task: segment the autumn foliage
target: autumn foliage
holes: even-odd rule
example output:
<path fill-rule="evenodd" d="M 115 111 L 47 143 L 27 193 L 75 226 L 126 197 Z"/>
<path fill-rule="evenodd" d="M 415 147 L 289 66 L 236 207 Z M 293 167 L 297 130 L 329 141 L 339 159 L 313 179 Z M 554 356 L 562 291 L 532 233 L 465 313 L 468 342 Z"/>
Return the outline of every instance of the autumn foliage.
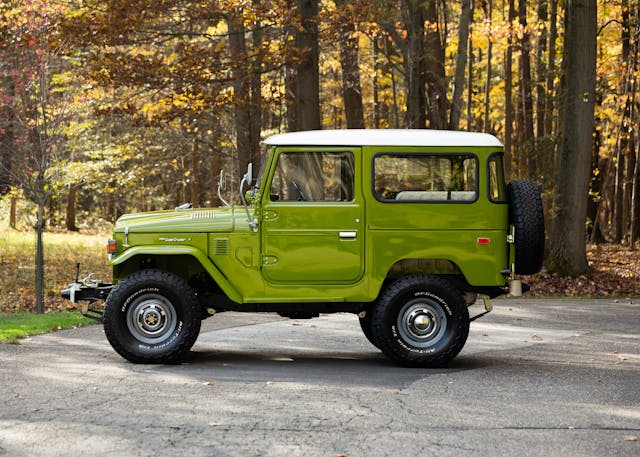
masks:
<path fill-rule="evenodd" d="M 542 185 L 547 219 L 554 215 L 553 196 L 564 189 L 556 183 L 563 126 L 562 102 L 566 89 L 565 27 L 569 3 L 552 0 L 530 2 L 507 0 L 446 2 L 407 0 L 380 1 L 240 0 L 73 0 L 67 1 L 15 0 L 0 3 L 0 194 L 11 193 L 0 202 L 0 213 L 10 226 L 34 226 L 32 210 L 16 211 L 16 200 L 41 201 L 46 224 L 70 229 L 114 220 L 123 213 L 168 208 L 189 201 L 196 206 L 219 205 L 216 186 L 221 169 L 228 176 L 224 199 L 236 202 L 239 177 L 247 162 L 260 163 L 260 140 L 271 134 L 317 126 L 323 128 L 449 128 L 491 132 L 504 143 L 508 179 L 534 179 Z M 586 224 L 592 253 L 603 242 L 614 243 L 631 252 L 640 235 L 638 64 L 639 8 L 636 1 L 597 1 L 596 95 L 591 165 Z M 42 136 L 42 119 L 56 120 L 58 128 Z M 545 287 L 555 290 L 564 286 L 543 274 Z M 599 276 L 595 286 L 613 292 L 606 277 Z M 41 150 L 28 145 L 46 145 Z"/>

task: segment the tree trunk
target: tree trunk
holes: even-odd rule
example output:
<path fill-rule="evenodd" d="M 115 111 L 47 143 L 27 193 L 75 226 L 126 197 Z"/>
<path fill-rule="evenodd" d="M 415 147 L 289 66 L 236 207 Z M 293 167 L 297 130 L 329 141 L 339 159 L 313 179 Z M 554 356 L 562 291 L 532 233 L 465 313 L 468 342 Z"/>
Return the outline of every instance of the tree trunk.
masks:
<path fill-rule="evenodd" d="M 597 14 L 596 0 L 568 0 L 566 4 L 566 27 L 565 52 L 566 86 L 564 92 L 564 125 L 561 142 L 554 212 L 551 228 L 549 254 L 547 265 L 548 271 L 565 276 L 576 276 L 587 272 L 585 220 L 586 216 L 593 130 L 594 122 L 596 42 Z"/>
<path fill-rule="evenodd" d="M 400 128 L 400 110 L 398 100 L 398 94 L 397 85 L 394 67 L 391 60 L 391 56 L 394 55 L 393 45 L 390 40 L 385 40 L 386 44 L 386 52 L 388 65 L 388 69 L 390 76 L 391 81 L 393 116 L 393 123 L 389 122 L 387 123 L 390 124 L 395 128 Z M 391 115 L 387 116 L 390 117 Z"/>
<path fill-rule="evenodd" d="M 487 5 L 487 11 L 486 13 L 489 27 L 487 53 L 487 69 L 485 91 L 483 121 L 483 132 L 489 132 L 491 128 L 490 117 L 490 96 L 492 72 L 492 38 L 491 33 L 493 4 L 492 0 L 488 0 Z"/>
<path fill-rule="evenodd" d="M 592 157 L 590 167 L 592 171 L 590 179 L 590 191 L 591 195 L 602 195 L 602 177 L 604 173 L 600 172 L 598 173 L 592 172 L 596 170 L 603 170 L 601 163 L 600 150 L 602 146 L 602 140 L 601 129 L 597 126 L 602 123 L 598 117 L 594 121 L 594 138 L 592 152 Z M 599 205 L 596 199 L 589 197 L 587 207 L 587 219 L 592 222 L 591 231 L 589 239 L 592 244 L 597 240 L 598 222 L 598 213 Z M 596 101 L 596 107 L 601 99 L 599 96 Z"/>
<path fill-rule="evenodd" d="M 638 128 L 633 128 L 634 151 L 635 151 L 633 175 L 631 181 L 631 202 L 630 245 L 633 250 L 635 247 L 635 242 L 640 236 L 640 138 L 638 134 Z M 636 1 L 633 11 L 633 36 L 637 37 L 640 28 L 640 5 Z M 633 66 L 635 70 L 637 66 L 639 48 L 637 38 L 636 38 L 633 43 L 632 52 Z M 640 114 L 637 107 L 634 103 L 634 107 L 632 120 L 634 125 L 638 125 L 638 118 Z M 632 93 L 635 98 L 638 87 L 637 82 L 637 78 L 633 78 Z"/>
<path fill-rule="evenodd" d="M 631 127 L 635 119 L 636 105 L 636 84 L 635 80 L 636 70 L 636 58 L 637 54 L 632 47 L 631 38 L 631 25 L 629 5 L 628 0 L 622 0 L 622 52 L 623 62 L 627 62 L 627 82 L 625 86 L 627 97 L 627 105 L 623 115 L 626 119 L 623 119 L 624 135 L 622 153 L 624 158 L 622 182 L 621 222 L 622 228 L 621 241 L 633 244 L 632 225 L 631 220 L 632 216 L 633 194 L 634 189 L 633 178 L 636 165 L 636 146 Z"/>
<path fill-rule="evenodd" d="M 536 136 L 539 147 L 545 136 L 545 116 L 546 98 L 545 89 L 546 71 L 544 58 L 547 47 L 547 33 L 546 24 L 548 20 L 548 0 L 538 0 L 538 5 L 537 14 L 539 23 L 543 24 L 542 30 L 538 27 L 538 37 L 536 55 Z M 541 159 L 545 160 L 546 156 Z"/>
<path fill-rule="evenodd" d="M 200 163 L 200 158 L 198 142 L 194 139 L 193 141 L 191 155 L 189 163 L 190 174 L 189 177 L 189 197 L 187 200 L 192 203 L 193 207 L 200 207 L 200 171 L 201 168 Z"/>
<path fill-rule="evenodd" d="M 468 39 L 468 47 L 467 45 L 468 52 L 467 59 L 468 63 L 467 65 L 468 71 L 467 76 L 467 105 L 466 109 L 467 125 L 466 131 L 470 131 L 474 129 L 473 122 L 472 106 L 473 96 L 473 40 L 471 31 L 474 25 L 470 24 L 470 31 Z M 470 7 L 470 17 L 473 18 L 474 4 L 474 0 L 472 0 Z"/>
<path fill-rule="evenodd" d="M 45 313 L 44 294 L 44 252 L 43 241 L 44 219 L 45 201 L 39 201 L 37 208 L 36 237 L 35 275 L 35 287 L 36 313 L 41 314 Z"/>
<path fill-rule="evenodd" d="M 373 73 L 372 82 L 373 112 L 373 119 L 374 117 L 373 127 L 377 129 L 381 128 L 381 112 L 382 114 L 379 86 L 379 73 L 382 74 L 382 66 L 379 57 L 379 48 L 378 43 L 379 37 L 375 35 L 372 40 Z"/>
<path fill-rule="evenodd" d="M 521 50 L 520 59 L 521 83 L 520 88 L 522 105 L 521 109 L 523 123 L 522 127 L 523 143 L 522 148 L 526 158 L 525 162 L 528 175 L 531 178 L 537 178 L 538 174 L 538 162 L 533 148 L 534 134 L 533 109 L 531 74 L 530 43 L 530 34 L 527 23 L 527 0 L 519 0 L 519 20 L 522 30 L 522 37 L 520 41 L 520 46 Z"/>
<path fill-rule="evenodd" d="M 246 63 L 247 57 L 245 30 L 242 11 L 241 10 L 228 19 L 229 40 L 233 72 L 234 106 L 237 156 L 238 160 L 236 170 L 238 184 L 251 160 L 251 140 L 250 81 Z"/>
<path fill-rule="evenodd" d="M 357 58 L 358 54 L 358 50 L 357 39 L 352 38 L 341 42 L 340 56 L 342 71 L 343 96 L 345 111 L 346 123 L 347 129 L 362 129 L 365 127 L 364 122 L 364 117 L 361 85 Z"/>
<path fill-rule="evenodd" d="M 440 23 L 438 15 L 437 4 L 437 0 L 425 0 L 423 4 L 426 22 L 423 26 L 428 25 L 424 31 L 424 46 L 423 50 L 424 60 L 424 73 L 427 85 L 427 103 L 428 111 L 427 116 L 430 128 L 437 129 L 445 129 L 447 125 L 448 101 L 445 81 L 446 77 L 445 72 L 445 37 L 440 28 Z"/>
<path fill-rule="evenodd" d="M 635 165 L 632 180 L 631 218 L 630 237 L 630 245 L 631 249 L 635 249 L 635 241 L 640 237 L 640 148 L 636 147 Z M 637 135 L 635 135 L 636 141 L 637 139 Z"/>
<path fill-rule="evenodd" d="M 295 27 L 292 26 L 287 28 L 284 39 L 285 57 L 285 68 L 284 70 L 285 76 L 284 80 L 286 112 L 286 126 L 288 131 L 292 132 L 300 130 L 298 118 L 297 95 L 297 65 L 294 56 L 298 52 L 295 47 L 296 37 Z M 291 9 L 295 8 L 295 2 L 292 0 L 287 0 L 287 6 Z"/>
<path fill-rule="evenodd" d="M 251 65 L 250 84 L 250 96 L 251 100 L 250 105 L 250 155 L 249 160 L 253 165 L 256 171 L 260 169 L 260 147 L 262 123 L 262 67 L 263 53 L 261 49 L 263 40 L 263 32 L 261 27 L 261 23 L 257 19 L 252 34 L 252 43 L 253 53 Z M 253 0 L 254 7 L 259 4 L 259 0 Z"/>
<path fill-rule="evenodd" d="M 12 185 L 11 170 L 12 152 L 15 151 L 15 138 L 14 134 L 15 122 L 15 113 L 13 108 L 10 103 L 0 102 L 0 132 L 3 132 L 0 136 L 0 196 L 9 193 Z M 10 58 L 3 61 L 5 62 L 0 61 L 0 88 L 4 89 L 4 95 L 7 100 L 12 100 L 15 95 L 15 84 L 14 77 L 10 75 Z"/>
<path fill-rule="evenodd" d="M 17 223 L 17 199 L 13 194 L 10 198 L 10 219 L 9 224 L 11 229 L 16 229 Z"/>
<path fill-rule="evenodd" d="M 426 128 L 426 105 L 427 105 L 425 88 L 426 84 L 425 65 L 425 54 L 424 29 L 426 18 L 424 4 L 419 0 L 405 0 L 407 19 L 407 38 L 408 42 L 407 51 L 407 56 L 405 61 L 407 80 L 406 123 L 408 128 Z"/>
<path fill-rule="evenodd" d="M 318 33 L 318 16 L 319 10 L 317 0 L 297 0 L 297 11 L 302 19 L 301 27 L 296 34 L 296 46 L 302 53 L 297 69 L 297 86 L 296 95 L 298 110 L 298 120 L 300 130 L 316 130 L 321 128 L 321 122 L 319 88 L 319 56 Z"/>
<path fill-rule="evenodd" d="M 462 97 L 465 80 L 465 72 L 468 48 L 468 44 L 471 16 L 471 0 L 462 0 L 458 33 L 458 46 L 457 50 L 454 83 L 454 89 L 452 99 L 449 123 L 449 130 L 458 130 L 461 114 Z"/>
<path fill-rule="evenodd" d="M 339 33 L 340 61 L 342 72 L 342 92 L 345 111 L 346 125 L 348 129 L 360 129 L 364 128 L 364 117 L 360 76 L 358 62 L 359 46 L 357 37 L 353 36 L 356 29 L 354 23 L 350 22 L 341 24 L 339 28 Z M 346 0 L 337 0 L 335 3 L 338 8 L 344 8 Z"/>
<path fill-rule="evenodd" d="M 512 64 L 513 44 L 514 33 L 512 24 L 515 17 L 515 0 L 509 0 L 509 13 L 508 11 L 509 25 L 508 40 L 505 58 L 505 123 L 504 144 L 505 158 L 504 156 L 505 176 L 511 178 L 512 159 L 513 151 L 513 133 L 514 111 L 512 94 L 513 82 Z"/>
<path fill-rule="evenodd" d="M 77 191 L 77 187 L 74 185 L 70 185 L 68 195 L 66 210 L 65 226 L 68 231 L 78 231 L 76 224 L 76 209 Z"/>
<path fill-rule="evenodd" d="M 546 88 L 545 113 L 545 128 L 544 133 L 548 136 L 553 136 L 554 106 L 554 80 L 556 75 L 555 66 L 556 43 L 557 37 L 557 26 L 556 19 L 558 12 L 558 0 L 550 0 L 550 23 L 548 45 Z"/>

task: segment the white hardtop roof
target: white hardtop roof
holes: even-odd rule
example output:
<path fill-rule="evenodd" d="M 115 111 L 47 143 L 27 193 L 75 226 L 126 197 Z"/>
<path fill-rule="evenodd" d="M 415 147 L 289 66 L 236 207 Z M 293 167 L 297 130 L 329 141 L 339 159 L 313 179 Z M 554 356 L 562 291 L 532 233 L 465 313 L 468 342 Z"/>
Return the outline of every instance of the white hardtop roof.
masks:
<path fill-rule="evenodd" d="M 458 147 L 481 146 L 502 147 L 501 142 L 494 136 L 489 134 L 461 131 L 454 131 L 419 129 L 350 129 L 348 130 L 325 130 L 303 131 L 273 135 L 265 140 L 263 144 L 278 146 L 425 146 Z"/>

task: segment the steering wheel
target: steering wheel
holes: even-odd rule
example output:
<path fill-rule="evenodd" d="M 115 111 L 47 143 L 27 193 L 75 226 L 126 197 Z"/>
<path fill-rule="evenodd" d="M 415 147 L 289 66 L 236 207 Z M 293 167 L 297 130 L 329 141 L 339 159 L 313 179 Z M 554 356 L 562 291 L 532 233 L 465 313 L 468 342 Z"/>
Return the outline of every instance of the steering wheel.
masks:
<path fill-rule="evenodd" d="M 291 180 L 291 182 L 293 186 L 298 193 L 300 197 L 299 201 L 307 201 L 307 198 L 305 194 L 298 184 L 293 180 Z"/>

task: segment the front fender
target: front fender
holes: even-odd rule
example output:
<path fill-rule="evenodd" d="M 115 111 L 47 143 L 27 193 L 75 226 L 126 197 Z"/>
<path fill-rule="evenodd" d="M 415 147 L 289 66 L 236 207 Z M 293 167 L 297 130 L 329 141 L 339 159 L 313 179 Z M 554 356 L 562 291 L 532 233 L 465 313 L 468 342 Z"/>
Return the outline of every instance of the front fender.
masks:
<path fill-rule="evenodd" d="M 202 266 L 227 296 L 231 300 L 237 303 L 242 303 L 242 297 L 238 292 L 228 281 L 216 266 L 201 250 L 195 247 L 182 245 L 168 246 L 152 246 L 140 245 L 128 249 L 119 255 L 110 260 L 110 265 L 115 266 L 123 264 L 134 257 L 139 255 L 150 256 L 163 256 L 186 255 L 194 257 Z"/>

